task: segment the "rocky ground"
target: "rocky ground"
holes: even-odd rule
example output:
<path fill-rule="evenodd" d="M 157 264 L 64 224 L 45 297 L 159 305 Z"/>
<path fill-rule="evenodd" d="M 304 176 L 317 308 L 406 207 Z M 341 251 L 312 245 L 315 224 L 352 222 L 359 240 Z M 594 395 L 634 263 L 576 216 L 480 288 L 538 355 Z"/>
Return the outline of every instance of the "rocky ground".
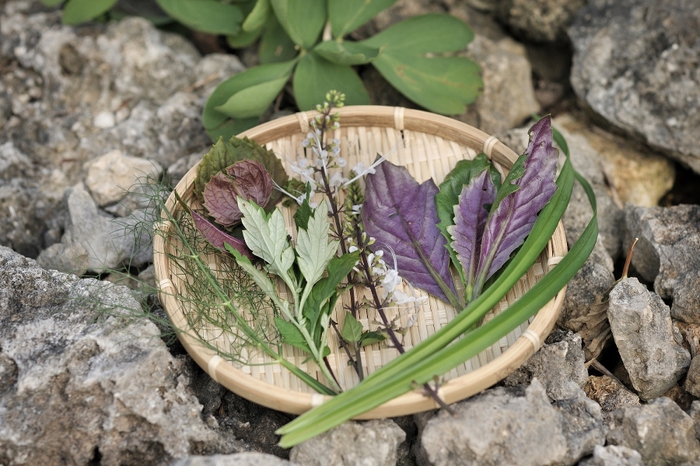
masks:
<path fill-rule="evenodd" d="M 148 233 L 138 228 L 146 214 L 143 195 L 123 193 L 137 174 L 179 178 L 202 156 L 210 142 L 199 121 L 203 102 L 219 81 L 255 63 L 250 54 L 201 54 L 189 40 L 157 30 L 145 20 L 134 18 L 115 23 L 62 27 L 59 13 L 32 0 L 0 3 L 0 464 L 209 465 L 406 465 L 503 464 L 630 465 L 700 464 L 700 196 L 696 195 L 700 165 L 700 7 L 695 0 L 586 0 L 410 1 L 401 1 L 363 28 L 367 35 L 407 16 L 427 11 L 447 11 L 467 21 L 477 33 L 466 54 L 481 64 L 485 85 L 483 95 L 460 119 L 493 133 L 519 153 L 526 142 L 527 120 L 532 113 L 550 111 L 569 142 L 575 167 L 591 181 L 598 199 L 600 236 L 594 253 L 569 286 L 559 325 L 535 357 L 497 386 L 456 405 L 454 417 L 443 411 L 364 423 L 350 422 L 288 451 L 277 447 L 273 431 L 292 417 L 242 400 L 208 378 L 176 343 L 161 340 L 162 331 L 141 313 L 143 305 L 107 271 L 121 268 L 147 281 L 153 277 Z M 574 241 L 584 228 L 591 210 L 582 191 L 576 191 L 564 220 L 568 238 Z M 370 70 L 363 73 L 375 103 L 413 107 Z M 617 283 L 629 245 L 638 237 L 630 277 Z"/>

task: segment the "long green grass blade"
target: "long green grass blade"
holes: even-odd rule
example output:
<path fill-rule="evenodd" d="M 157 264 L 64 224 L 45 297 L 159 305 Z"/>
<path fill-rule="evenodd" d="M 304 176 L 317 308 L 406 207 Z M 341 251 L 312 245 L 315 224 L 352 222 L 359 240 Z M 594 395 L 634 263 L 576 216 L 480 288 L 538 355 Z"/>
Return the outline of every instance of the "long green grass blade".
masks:
<path fill-rule="evenodd" d="M 505 294 L 533 263 L 551 236 L 567 206 L 573 185 L 574 171 L 568 158 L 557 181 L 559 188 L 548 205 L 541 212 L 526 242 L 515 257 L 495 282 L 477 300 L 472 303 L 449 324 L 410 351 L 373 374 L 357 387 L 327 402 L 280 429 L 277 433 L 290 434 L 295 431 L 300 434 L 308 428 L 318 431 L 321 427 L 328 428 L 382 403 L 371 395 L 379 391 L 382 386 L 389 385 L 390 390 L 395 380 L 405 374 L 412 377 L 416 375 L 415 370 L 423 360 L 440 351 L 478 322 Z M 303 440 L 296 437 L 296 432 L 294 437 L 286 435 L 282 441 L 282 445 L 291 445 Z M 396 388 L 386 399 L 394 398 L 396 390 L 408 391 L 403 387 Z M 320 424 L 326 418 L 332 418 L 332 425 Z M 467 359 L 462 357 L 455 365 Z M 570 277 L 565 279 L 563 286 Z"/>

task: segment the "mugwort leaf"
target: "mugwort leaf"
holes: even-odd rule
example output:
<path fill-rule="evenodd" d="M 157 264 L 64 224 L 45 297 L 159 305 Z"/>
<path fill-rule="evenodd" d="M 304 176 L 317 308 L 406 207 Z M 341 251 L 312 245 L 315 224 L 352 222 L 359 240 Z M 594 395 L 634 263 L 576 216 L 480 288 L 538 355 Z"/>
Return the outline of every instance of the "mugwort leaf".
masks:
<path fill-rule="evenodd" d="M 516 161 L 498 192 L 486 225 L 482 241 L 480 259 L 475 293 L 478 294 L 486 280 L 499 270 L 508 259 L 513 251 L 522 244 L 534 225 L 538 213 L 549 201 L 556 189 L 555 178 L 558 152 L 552 145 L 551 117 L 547 116 L 536 123 L 530 130 L 530 142 L 524 154 Z"/>
<path fill-rule="evenodd" d="M 241 220 L 242 214 L 237 203 L 238 196 L 264 207 L 268 202 L 272 192 L 273 184 L 270 176 L 263 165 L 255 160 L 248 159 L 239 161 L 213 176 L 205 186 L 203 194 L 204 205 L 216 222 L 225 227 L 233 226 Z"/>
<path fill-rule="evenodd" d="M 450 258 L 446 246 L 447 241 L 437 227 L 439 220 L 434 199 L 439 189 L 431 179 L 420 184 L 412 177 L 406 168 L 385 161 L 377 166 L 376 173 L 366 177 L 366 199 L 362 209 L 362 218 L 367 234 L 376 239 L 376 248 L 384 251 L 385 257 L 394 257 L 400 275 L 412 285 L 454 305 L 458 304 L 451 274 L 449 270 Z"/>

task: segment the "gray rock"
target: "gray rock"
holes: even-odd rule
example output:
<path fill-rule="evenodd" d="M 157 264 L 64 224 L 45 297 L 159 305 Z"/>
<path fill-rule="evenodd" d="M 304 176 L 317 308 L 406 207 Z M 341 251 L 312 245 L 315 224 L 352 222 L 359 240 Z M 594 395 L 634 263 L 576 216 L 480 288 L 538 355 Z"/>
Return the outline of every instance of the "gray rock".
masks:
<path fill-rule="evenodd" d="M 567 438 L 562 429 L 563 418 L 560 412 L 551 406 L 543 386 L 536 379 L 526 390 L 497 388 L 489 390 L 469 400 L 453 405 L 454 417 L 442 411 L 426 423 L 422 430 L 417 457 L 419 465 L 500 465 L 505 464 L 536 465 L 562 463 L 568 456 Z"/>
<path fill-rule="evenodd" d="M 591 399 L 598 403 L 604 413 L 609 413 L 618 409 L 624 406 L 639 406 L 640 402 L 639 397 L 634 393 L 628 389 L 617 380 L 607 376 L 590 376 L 587 384 L 585 388 L 586 395 Z"/>
<path fill-rule="evenodd" d="M 156 180 L 162 169 L 159 164 L 142 158 L 132 157 L 124 154 L 118 150 L 114 150 L 87 163 L 87 176 L 85 180 L 86 187 L 99 207 L 113 206 L 119 203 L 126 208 L 127 213 L 139 209 L 145 208 L 148 204 L 148 198 L 142 186 L 150 181 Z"/>
<path fill-rule="evenodd" d="M 673 298 L 674 302 L 671 311 L 673 317 L 690 323 L 700 323 L 700 256 L 696 253 L 700 247 L 700 205 L 682 205 L 666 208 L 659 207 L 645 208 L 626 205 L 625 210 L 627 229 L 625 243 L 629 245 L 634 237 L 640 238 L 635 247 L 632 264 L 644 279 L 654 283 L 654 290 L 663 298 Z"/>
<path fill-rule="evenodd" d="M 685 391 L 696 397 L 700 397 L 700 356 L 695 356 L 692 360 L 688 371 L 684 385 Z"/>
<path fill-rule="evenodd" d="M 700 439 L 700 401 L 694 400 L 691 405 L 689 412 L 689 416 L 694 420 L 695 426 L 696 438 Z"/>
<path fill-rule="evenodd" d="M 305 466 L 329 466 L 342 465 L 347 466 L 363 464 L 394 466 L 398 461 L 397 452 L 400 445 L 405 441 L 405 432 L 390 420 L 374 420 L 366 422 L 347 422 L 329 431 L 292 448 L 290 455 L 290 460 Z"/>
<path fill-rule="evenodd" d="M 609 445 L 604 447 L 597 444 L 594 450 L 592 458 L 580 462 L 578 466 L 644 466 L 641 455 L 635 450 L 623 446 Z"/>
<path fill-rule="evenodd" d="M 700 9 L 694 0 L 675 0 L 651 2 L 644 0 L 592 0 L 578 12 L 568 32 L 574 47 L 574 56 L 571 79 L 574 92 L 594 111 L 616 127 L 688 165 L 696 172 L 700 172 L 700 137 L 696 130 L 700 123 L 700 90 L 696 84 L 700 79 L 700 49 L 698 45 L 700 26 Z"/>
<path fill-rule="evenodd" d="M 690 363 L 690 354 L 680 345 L 680 335 L 673 325 L 668 308 L 658 295 L 648 291 L 636 278 L 628 278 L 619 282 L 610 293 L 608 316 L 613 336 L 623 362 L 633 385 L 641 398 L 647 400 L 660 396 L 672 387 L 685 373 Z"/>
<path fill-rule="evenodd" d="M 586 4 L 585 0 L 577 0 L 573 1 L 561 0 L 497 0 L 495 4 L 495 11 L 499 19 L 509 25 L 513 32 L 519 36 L 534 41 L 553 41 L 561 39 L 565 36 L 565 29 L 572 19 L 575 12 Z"/>
<path fill-rule="evenodd" d="M 476 36 L 473 42 L 468 45 L 466 55 L 480 65 L 484 84 L 483 92 L 465 114 L 458 118 L 490 134 L 501 132 L 519 125 L 533 114 L 539 112 L 540 108 L 535 97 L 531 74 L 531 64 L 527 61 L 525 47 L 509 38 L 494 40 L 481 36 Z"/>
<path fill-rule="evenodd" d="M 152 247 L 150 243 L 151 231 L 143 226 L 144 216 L 142 212 L 137 212 L 132 216 L 117 220 L 99 211 L 94 201 L 81 183 L 66 192 L 66 202 L 69 214 L 65 226 L 65 233 L 60 243 L 55 244 L 42 252 L 37 259 L 42 267 L 81 275 L 88 271 L 100 272 L 121 268 L 125 264 L 138 267 L 152 260 Z"/>
<path fill-rule="evenodd" d="M 667 398 L 659 398 L 646 405 L 634 407 L 632 406 L 624 407 L 612 413 L 607 439 L 609 444 L 624 446 L 639 451 L 646 466 L 674 464 L 697 460 L 700 456 L 700 443 L 695 436 L 695 427 L 692 419 L 671 400 Z"/>
<path fill-rule="evenodd" d="M 291 466 L 297 464 L 272 455 L 256 452 L 245 452 L 229 455 L 195 456 L 191 456 L 173 461 L 170 466 Z"/>
<path fill-rule="evenodd" d="M 105 465 L 136 464 L 167 464 L 171 459 L 216 449 L 237 451 L 205 425 L 200 416 L 201 406 L 189 387 L 190 380 L 182 374 L 182 363 L 173 358 L 159 338 L 159 330 L 147 320 L 133 317 L 134 309 L 140 311 L 140 306 L 125 288 L 42 269 L 35 262 L 0 246 L 0 404 L 2 411 L 0 426 L 0 464 L 88 464 L 93 461 Z"/>
<path fill-rule="evenodd" d="M 562 414 L 562 430 L 567 440 L 567 454 L 562 463 L 566 464 L 575 464 L 581 458 L 590 454 L 594 449 L 604 445 L 606 436 L 603 414 L 599 405 L 586 397 L 582 390 L 578 388 L 578 392 L 573 398 L 556 401 L 553 406 Z"/>
<path fill-rule="evenodd" d="M 0 222 L 0 243 L 32 257 L 58 241 L 62 233 L 58 217 L 64 214 L 60 208 L 64 190 L 84 180 L 90 167 L 84 163 L 114 150 L 165 167 L 190 154 L 204 154 L 210 142 L 201 125 L 201 110 L 207 96 L 220 81 L 242 70 L 241 62 L 233 55 L 212 55 L 202 58 L 189 41 L 177 35 L 162 32 L 141 17 L 77 28 L 62 25 L 59 11 L 48 11 L 36 2 L 4 2 L 0 9 L 0 54 L 5 72 L 0 73 L 0 148 L 0 211 L 9 212 L 11 222 Z M 127 213 L 114 206 L 113 212 L 121 216 Z"/>
<path fill-rule="evenodd" d="M 522 366 L 504 380 L 506 387 L 528 383 L 535 377 L 542 383 L 550 399 L 555 400 L 564 400 L 578 397 L 588 378 L 581 338 L 578 334 L 563 332 L 556 332 L 547 338 L 546 344 Z"/>

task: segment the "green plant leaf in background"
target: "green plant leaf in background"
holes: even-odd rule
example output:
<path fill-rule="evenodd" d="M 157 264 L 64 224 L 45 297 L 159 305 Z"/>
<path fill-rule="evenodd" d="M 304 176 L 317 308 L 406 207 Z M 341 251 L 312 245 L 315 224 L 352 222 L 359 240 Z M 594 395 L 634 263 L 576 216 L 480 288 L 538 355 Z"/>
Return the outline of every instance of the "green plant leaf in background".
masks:
<path fill-rule="evenodd" d="M 301 58 L 293 77 L 293 88 L 297 106 L 302 110 L 308 110 L 315 109 L 318 102 L 323 102 L 329 89 L 334 89 L 345 94 L 345 105 L 365 105 L 370 103 L 369 96 L 362 81 L 350 66 L 331 63 L 312 51 Z"/>
<path fill-rule="evenodd" d="M 243 119 L 260 116 L 266 109 L 283 88 L 288 79 L 288 75 L 283 77 L 273 80 L 249 87 L 238 92 L 232 96 L 223 104 L 214 109 L 234 119 Z"/>
<path fill-rule="evenodd" d="M 214 0 L 156 0 L 158 4 L 168 15 L 190 28 L 199 31 L 214 34 L 235 35 L 239 33 L 243 19 L 243 14 L 239 6 L 220 3 Z"/>
<path fill-rule="evenodd" d="M 329 40 L 320 43 L 312 50 L 316 53 L 327 60 L 333 63 L 343 65 L 354 65 L 367 64 L 377 57 L 380 53 L 379 49 L 355 42 L 340 42 Z"/>
<path fill-rule="evenodd" d="M 117 0 L 69 0 L 63 9 L 62 22 L 68 25 L 72 25 L 93 19 L 108 11 L 116 4 Z M 53 4 L 45 3 L 50 6 L 58 4 L 60 2 L 50 2 Z"/>
<path fill-rule="evenodd" d="M 227 140 L 234 135 L 257 124 L 259 116 L 235 119 L 217 109 L 237 94 L 245 90 L 262 84 L 289 78 L 296 62 L 290 61 L 281 63 L 262 65 L 247 70 L 235 75 L 219 84 L 207 101 L 204 107 L 202 121 L 207 132 L 214 141 L 221 137 Z M 258 108 L 264 104 L 266 108 L 273 100 L 274 96 L 266 102 L 258 103 Z M 246 93 L 241 96 L 242 101 L 244 96 L 249 94 Z M 265 90 L 259 88 L 262 93 Z"/>
<path fill-rule="evenodd" d="M 326 21 L 326 2 L 318 0 L 270 0 L 273 9 L 278 20 L 288 35 L 294 42 L 305 50 L 309 50 L 318 40 Z"/>
<path fill-rule="evenodd" d="M 328 0 L 328 14 L 332 29 L 333 37 L 339 38 L 356 29 L 361 26 L 374 17 L 380 12 L 397 2 L 397 0 Z"/>
<path fill-rule="evenodd" d="M 263 33 L 258 49 L 258 55 L 261 64 L 278 63 L 292 60 L 298 53 L 297 47 L 284 30 L 274 15 L 271 15 Z"/>
<path fill-rule="evenodd" d="M 473 38 L 472 30 L 462 21 L 452 16 L 444 14 L 428 14 L 407 19 L 360 43 L 374 47 L 383 47 L 382 52 L 372 63 L 385 78 L 397 89 L 408 98 L 431 111 L 447 114 L 456 114 L 464 112 L 467 105 L 475 100 L 483 86 L 478 65 L 467 58 L 459 57 L 429 57 L 427 54 L 461 51 Z"/>
<path fill-rule="evenodd" d="M 272 14 L 270 3 L 270 0 L 257 0 L 254 6 L 242 24 L 243 31 L 250 32 L 262 29 Z"/>

